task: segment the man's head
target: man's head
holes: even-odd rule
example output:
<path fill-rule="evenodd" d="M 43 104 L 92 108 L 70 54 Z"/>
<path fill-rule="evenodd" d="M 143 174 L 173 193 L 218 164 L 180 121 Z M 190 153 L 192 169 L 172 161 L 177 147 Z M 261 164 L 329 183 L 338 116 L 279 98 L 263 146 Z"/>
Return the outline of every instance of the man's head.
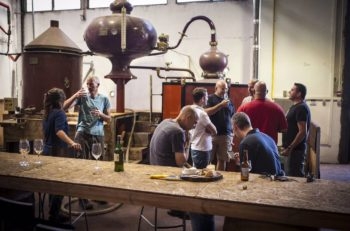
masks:
<path fill-rule="evenodd" d="M 194 108 L 191 107 L 191 105 L 186 105 L 188 106 L 183 107 L 180 112 L 176 119 L 182 129 L 186 130 L 190 130 L 194 128 L 199 118 L 197 113 Z"/>
<path fill-rule="evenodd" d="M 250 96 L 254 96 L 254 86 L 258 81 L 258 79 L 251 79 L 248 83 L 248 91 L 250 95 Z"/>
<path fill-rule="evenodd" d="M 289 99 L 293 101 L 304 100 L 307 92 L 307 90 L 306 86 L 300 83 L 294 83 L 293 87 L 292 88 L 289 92 Z"/>
<path fill-rule="evenodd" d="M 254 88 L 254 98 L 257 99 L 265 99 L 268 92 L 266 85 L 266 83 L 262 81 L 259 81 L 255 83 Z"/>
<path fill-rule="evenodd" d="M 207 103 L 208 98 L 208 94 L 207 89 L 200 87 L 198 87 L 194 89 L 192 93 L 194 103 L 201 106 L 205 106 Z"/>
<path fill-rule="evenodd" d="M 86 82 L 88 90 L 91 95 L 95 95 L 98 91 L 98 88 L 100 84 L 99 78 L 95 76 L 91 76 L 89 77 L 88 77 Z"/>
<path fill-rule="evenodd" d="M 252 128 L 249 116 L 246 113 L 242 112 L 238 112 L 233 115 L 232 120 L 233 131 L 234 135 L 238 137 L 239 139 L 243 139 L 246 135 L 247 131 L 251 130 Z"/>
<path fill-rule="evenodd" d="M 219 80 L 216 82 L 215 89 L 215 93 L 217 96 L 224 97 L 224 95 L 228 92 L 228 88 L 227 83 L 223 80 Z"/>

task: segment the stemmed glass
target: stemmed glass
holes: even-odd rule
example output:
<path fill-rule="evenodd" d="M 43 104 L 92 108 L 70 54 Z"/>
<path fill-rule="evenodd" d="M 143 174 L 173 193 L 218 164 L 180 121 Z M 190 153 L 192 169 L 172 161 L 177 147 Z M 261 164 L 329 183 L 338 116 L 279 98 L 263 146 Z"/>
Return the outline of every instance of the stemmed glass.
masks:
<path fill-rule="evenodd" d="M 41 139 L 35 139 L 33 143 L 33 147 L 35 152 L 36 153 L 38 158 L 36 159 L 38 160 L 33 163 L 40 165 L 42 164 L 42 162 L 39 158 L 40 155 L 43 151 L 43 140 Z"/>
<path fill-rule="evenodd" d="M 22 160 L 19 162 L 20 166 L 24 167 L 28 167 L 29 166 L 29 162 L 27 161 L 26 156 L 30 151 L 30 147 L 29 142 L 27 139 L 20 139 L 19 144 L 19 149 L 20 153 L 22 156 Z"/>
<path fill-rule="evenodd" d="M 102 151 L 101 144 L 99 143 L 93 143 L 91 151 L 92 156 L 96 159 L 96 163 L 95 170 L 96 174 L 100 169 L 100 167 L 98 165 L 98 160 L 100 157 L 102 153 Z"/>

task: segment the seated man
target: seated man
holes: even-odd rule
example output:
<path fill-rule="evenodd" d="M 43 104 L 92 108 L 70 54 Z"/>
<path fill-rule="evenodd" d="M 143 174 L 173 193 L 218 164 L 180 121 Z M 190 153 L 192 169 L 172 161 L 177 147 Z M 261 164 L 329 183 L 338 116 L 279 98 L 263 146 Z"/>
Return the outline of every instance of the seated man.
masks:
<path fill-rule="evenodd" d="M 181 167 L 187 162 L 188 154 L 186 151 L 186 142 L 189 142 L 187 135 L 188 131 L 194 128 L 198 120 L 198 116 L 195 110 L 189 105 L 183 108 L 175 119 L 166 119 L 161 122 L 157 127 L 154 132 L 151 139 L 150 146 L 150 165 L 155 165 Z M 183 212 L 170 210 L 169 215 L 181 217 L 181 218 L 186 215 Z"/>
<path fill-rule="evenodd" d="M 165 119 L 159 124 L 155 130 L 151 139 L 150 146 L 150 164 L 155 165 L 181 167 L 186 163 L 188 156 L 185 147 L 186 142 L 188 142 L 186 132 L 192 129 L 196 124 L 198 120 L 198 116 L 195 110 L 189 105 L 183 108 L 178 116 L 174 119 Z"/>
<path fill-rule="evenodd" d="M 278 151 L 276 144 L 272 138 L 264 133 L 260 132 L 259 129 L 253 129 L 248 115 L 243 112 L 237 112 L 232 118 L 233 129 L 234 133 L 241 141 L 239 147 L 240 159 L 243 159 L 243 150 L 248 150 L 248 158 L 251 162 L 252 167 L 251 172 L 256 173 L 274 175 L 285 175 L 281 167 Z"/>
<path fill-rule="evenodd" d="M 248 158 L 251 162 L 252 167 L 251 172 L 253 173 L 275 175 L 284 175 L 280 162 L 276 144 L 271 137 L 261 132 L 257 129 L 253 129 L 248 115 L 243 112 L 238 112 L 232 117 L 233 133 L 241 140 L 239 147 L 240 159 L 243 159 L 243 150 L 248 150 Z M 223 230 L 258 230 L 280 230 L 285 227 L 282 225 L 274 225 L 262 222 L 255 222 L 247 220 L 228 217 L 225 217 Z"/>

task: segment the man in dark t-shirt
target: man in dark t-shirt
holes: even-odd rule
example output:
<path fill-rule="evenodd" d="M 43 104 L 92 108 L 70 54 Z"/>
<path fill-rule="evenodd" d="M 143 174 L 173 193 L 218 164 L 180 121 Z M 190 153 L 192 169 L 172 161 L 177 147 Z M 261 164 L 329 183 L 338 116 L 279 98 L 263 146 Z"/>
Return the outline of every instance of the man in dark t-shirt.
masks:
<path fill-rule="evenodd" d="M 299 83 L 295 83 L 291 90 L 289 92 L 289 99 L 294 103 L 289 109 L 286 116 L 287 120 L 288 126 L 287 132 L 283 134 L 282 139 L 282 146 L 284 147 L 284 151 L 280 154 L 288 156 L 288 169 L 287 175 L 301 177 L 305 176 L 304 167 L 305 158 L 306 154 L 307 143 L 307 139 L 309 132 L 311 117 L 310 111 L 308 106 L 305 102 L 305 98 L 307 90 L 305 86 Z"/>
<path fill-rule="evenodd" d="M 218 133 L 212 137 L 212 158 L 215 157 L 217 158 L 217 162 L 216 169 L 222 171 L 226 170 L 226 163 L 230 161 L 228 153 L 232 146 L 232 129 L 231 118 L 235 111 L 233 103 L 229 100 L 228 95 L 228 91 L 229 87 L 227 83 L 223 80 L 218 80 L 215 86 L 215 90 L 214 94 L 209 95 L 207 104 L 207 108 L 205 110 L 209 116 L 211 121 L 215 126 Z"/>

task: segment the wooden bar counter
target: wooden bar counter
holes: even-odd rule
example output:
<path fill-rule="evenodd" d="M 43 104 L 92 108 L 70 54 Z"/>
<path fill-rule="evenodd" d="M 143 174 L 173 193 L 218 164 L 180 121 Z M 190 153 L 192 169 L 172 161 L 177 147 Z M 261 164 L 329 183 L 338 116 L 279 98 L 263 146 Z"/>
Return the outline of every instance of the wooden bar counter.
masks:
<path fill-rule="evenodd" d="M 43 138 L 42 127 L 42 115 L 26 115 L 19 120 L 14 118 L 6 119 L 0 122 L 0 126 L 4 127 L 4 142 L 6 151 L 13 152 L 16 148 L 11 147 L 13 144 L 17 144 L 20 138 L 27 138 L 30 142 L 37 138 Z M 134 115 L 134 112 L 127 112 L 123 113 L 111 113 L 111 123 L 104 123 L 105 141 L 106 146 L 105 160 L 112 160 L 117 135 L 123 131 L 130 132 L 131 127 Z M 78 117 L 78 113 L 75 112 L 71 113 L 66 113 L 69 127 L 69 134 L 70 138 L 74 139 Z"/>
<path fill-rule="evenodd" d="M 161 174 L 180 175 L 181 168 L 166 167 L 135 164 L 125 164 L 125 171 L 120 173 L 113 171 L 113 162 L 99 161 L 99 166 L 103 169 L 100 174 L 93 174 L 95 161 L 78 159 L 40 156 L 43 162 L 43 166 L 37 166 L 33 163 L 37 156 L 29 154 L 28 158 L 31 163 L 28 168 L 20 167 L 18 163 L 21 159 L 21 155 L 12 153 L 0 153 L 0 187 L 38 192 L 44 192 L 86 198 L 139 205 L 146 205 L 226 216 L 283 224 L 350 230 L 350 184 L 345 182 L 338 182 L 318 179 L 308 184 L 305 178 L 291 178 L 287 182 L 274 181 L 269 178 L 254 174 L 250 174 L 250 181 L 246 182 L 240 181 L 240 174 L 235 172 L 222 172 L 224 179 L 213 182 L 202 182 L 174 181 L 150 179 L 150 174 Z M 247 185 L 247 189 L 242 188 Z"/>

